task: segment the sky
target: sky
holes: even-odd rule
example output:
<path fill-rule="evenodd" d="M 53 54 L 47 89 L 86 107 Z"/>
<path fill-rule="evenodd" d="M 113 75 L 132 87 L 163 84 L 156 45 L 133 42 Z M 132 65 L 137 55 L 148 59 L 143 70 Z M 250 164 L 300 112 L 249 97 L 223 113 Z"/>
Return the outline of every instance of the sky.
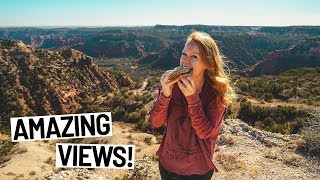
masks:
<path fill-rule="evenodd" d="M 320 25 L 320 0 L 121 0 L 0 0 L 0 26 L 4 27 L 19 26 L 152 26 L 157 24 L 170 25 L 178 25 L 201 24 L 208 25 L 249 26 L 278 26 L 301 25 Z"/>

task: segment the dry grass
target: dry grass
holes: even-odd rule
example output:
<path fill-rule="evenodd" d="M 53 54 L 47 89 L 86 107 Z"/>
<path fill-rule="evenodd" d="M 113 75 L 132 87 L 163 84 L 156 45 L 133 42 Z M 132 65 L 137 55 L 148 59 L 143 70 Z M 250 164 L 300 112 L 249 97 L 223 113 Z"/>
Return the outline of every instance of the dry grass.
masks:
<path fill-rule="evenodd" d="M 16 180 L 20 179 L 23 179 L 24 175 L 22 174 L 17 175 L 14 179 L 18 179 Z"/>
<path fill-rule="evenodd" d="M 215 152 L 221 151 L 220 150 L 220 146 L 216 145 L 215 148 Z"/>
<path fill-rule="evenodd" d="M 1 143 L 0 150 L 0 156 L 4 156 L 8 154 L 9 152 L 13 147 L 14 143 L 12 142 L 10 141 L 12 140 L 9 140 L 7 141 L 2 144 Z"/>
<path fill-rule="evenodd" d="M 278 159 L 279 155 L 280 154 L 277 154 L 274 150 L 270 150 L 264 154 L 264 157 L 267 158 L 275 160 Z"/>
<path fill-rule="evenodd" d="M 251 166 L 249 169 L 248 173 L 249 171 L 249 173 L 252 177 L 256 177 L 260 175 L 260 170 L 259 166 Z"/>
<path fill-rule="evenodd" d="M 270 159 L 282 161 L 285 164 L 291 166 L 299 167 L 301 163 L 301 159 L 298 155 L 292 154 L 283 154 L 280 152 L 276 152 L 276 150 L 268 150 L 264 155 L 265 158 L 269 158 Z"/>
<path fill-rule="evenodd" d="M 36 171 L 32 171 L 28 174 L 32 176 L 36 175 Z"/>
<path fill-rule="evenodd" d="M 47 164 L 54 165 L 55 167 L 55 160 L 51 157 L 50 157 L 45 161 L 43 161 Z"/>
<path fill-rule="evenodd" d="M 11 138 L 10 137 L 8 134 L 7 134 L 0 133 L 0 145 L 4 143 Z"/>
<path fill-rule="evenodd" d="M 17 175 L 16 174 L 12 172 L 8 172 L 7 174 L 6 172 L 6 175 L 13 176 Z"/>
<path fill-rule="evenodd" d="M 231 145 L 235 144 L 236 140 L 234 136 L 230 135 L 223 135 L 219 137 L 219 142 L 223 145 L 227 145 L 231 146 Z"/>
<path fill-rule="evenodd" d="M 144 158 L 148 157 L 149 158 L 153 161 L 158 161 L 159 160 L 158 156 L 154 155 L 156 154 L 150 155 L 148 155 L 144 154 L 143 157 Z"/>
<path fill-rule="evenodd" d="M 53 171 L 56 175 L 57 174 L 62 170 L 64 169 L 62 168 L 54 168 Z"/>
<path fill-rule="evenodd" d="M 6 141 L 2 144 L 0 146 L 0 164 L 2 164 L 10 160 L 12 155 L 12 154 L 17 153 L 19 154 L 22 153 L 26 152 L 26 149 L 14 149 L 14 143 L 10 141 L 12 140 L 8 140 Z"/>
<path fill-rule="evenodd" d="M 295 143 L 297 147 L 297 149 L 303 149 L 304 150 L 306 146 L 306 142 L 304 140 L 300 139 L 295 142 Z"/>
<path fill-rule="evenodd" d="M 132 139 L 132 134 L 129 134 L 127 137 L 128 140 L 129 138 L 129 144 L 134 144 L 133 137 Z"/>
<path fill-rule="evenodd" d="M 285 156 L 283 160 L 283 161 L 285 164 L 293 166 L 298 167 L 300 166 L 301 158 L 296 155 L 288 155 L 290 156 Z"/>
<path fill-rule="evenodd" d="M 315 155 L 319 157 L 320 155 L 320 133 L 316 130 L 312 128 L 306 128 L 302 131 L 302 135 L 304 142 L 299 144 L 301 149 L 303 149 L 307 152 Z"/>
<path fill-rule="evenodd" d="M 10 160 L 12 158 L 9 156 L 1 156 L 0 159 L 0 164 L 2 164 Z"/>
<path fill-rule="evenodd" d="M 13 148 L 12 153 L 13 154 L 22 154 L 28 152 L 28 149 L 26 148 Z"/>
<path fill-rule="evenodd" d="M 240 103 L 235 101 L 229 105 L 228 108 L 227 114 L 227 118 L 233 118 L 231 119 L 237 118 L 239 110 L 240 110 Z"/>
<path fill-rule="evenodd" d="M 226 171 L 231 171 L 236 170 L 242 167 L 242 163 L 241 161 L 237 159 L 235 155 L 227 154 L 219 154 L 216 156 L 216 160 L 221 164 L 222 164 L 222 165 Z"/>
<path fill-rule="evenodd" d="M 277 146 L 277 144 L 269 139 L 262 139 L 263 144 L 267 147 L 270 148 Z"/>

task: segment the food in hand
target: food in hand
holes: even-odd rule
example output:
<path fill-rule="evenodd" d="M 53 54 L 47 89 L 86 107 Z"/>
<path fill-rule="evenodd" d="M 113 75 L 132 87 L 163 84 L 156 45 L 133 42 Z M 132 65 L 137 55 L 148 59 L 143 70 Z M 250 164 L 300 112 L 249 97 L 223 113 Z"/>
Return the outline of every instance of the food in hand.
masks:
<path fill-rule="evenodd" d="M 171 81 L 179 79 L 183 77 L 185 77 L 192 74 L 192 69 L 191 67 L 183 66 L 178 66 L 180 67 L 176 67 L 175 70 L 174 68 L 172 74 L 169 75 L 168 80 Z"/>

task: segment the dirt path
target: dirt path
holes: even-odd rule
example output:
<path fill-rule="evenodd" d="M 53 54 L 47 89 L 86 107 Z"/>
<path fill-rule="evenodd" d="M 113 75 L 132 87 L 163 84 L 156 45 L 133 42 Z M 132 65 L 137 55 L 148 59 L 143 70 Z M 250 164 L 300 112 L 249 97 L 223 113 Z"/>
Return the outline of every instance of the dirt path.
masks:
<path fill-rule="evenodd" d="M 132 90 L 131 93 L 132 91 L 134 95 L 137 94 L 141 94 L 145 89 L 148 84 L 148 79 L 144 79 L 142 83 L 142 86 L 138 89 Z"/>
<path fill-rule="evenodd" d="M 141 89 L 140 87 L 137 91 L 138 94 L 142 93 L 142 90 L 143 92 L 148 84 L 148 79 L 145 79 L 142 84 Z"/>

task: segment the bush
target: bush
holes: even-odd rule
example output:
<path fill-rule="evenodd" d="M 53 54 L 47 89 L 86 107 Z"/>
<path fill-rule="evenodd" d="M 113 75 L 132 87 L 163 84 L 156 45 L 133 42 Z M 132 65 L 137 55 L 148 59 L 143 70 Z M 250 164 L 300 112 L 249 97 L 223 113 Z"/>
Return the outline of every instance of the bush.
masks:
<path fill-rule="evenodd" d="M 254 97 L 263 100 L 268 101 L 272 101 L 273 98 L 284 100 L 294 99 L 295 101 L 305 103 L 312 105 L 319 105 L 319 98 L 320 77 L 318 71 L 319 68 L 299 68 L 287 71 L 276 76 L 263 76 L 251 78 L 244 77 L 238 76 L 234 76 L 237 80 L 236 87 L 237 93 Z"/>
<path fill-rule="evenodd" d="M 299 110 L 295 107 L 291 106 L 287 106 L 267 107 L 255 106 L 251 104 L 251 103 L 247 101 L 240 102 L 240 109 L 238 115 L 238 117 L 252 126 L 259 128 L 272 132 L 276 132 L 286 134 L 294 134 L 299 132 L 303 128 L 305 123 L 314 119 L 314 116 L 304 111 Z"/>
<path fill-rule="evenodd" d="M 315 129 L 308 127 L 309 128 L 304 128 L 302 131 L 302 137 L 305 142 L 304 147 L 305 151 L 313 155 L 320 157 L 320 132 Z"/>
<path fill-rule="evenodd" d="M 144 138 L 144 142 L 148 144 L 149 145 L 153 144 L 152 143 L 151 139 L 152 141 L 152 137 L 149 136 Z"/>
<path fill-rule="evenodd" d="M 264 94 L 264 100 L 268 102 L 271 102 L 273 98 L 273 95 L 271 93 L 268 93 Z"/>

